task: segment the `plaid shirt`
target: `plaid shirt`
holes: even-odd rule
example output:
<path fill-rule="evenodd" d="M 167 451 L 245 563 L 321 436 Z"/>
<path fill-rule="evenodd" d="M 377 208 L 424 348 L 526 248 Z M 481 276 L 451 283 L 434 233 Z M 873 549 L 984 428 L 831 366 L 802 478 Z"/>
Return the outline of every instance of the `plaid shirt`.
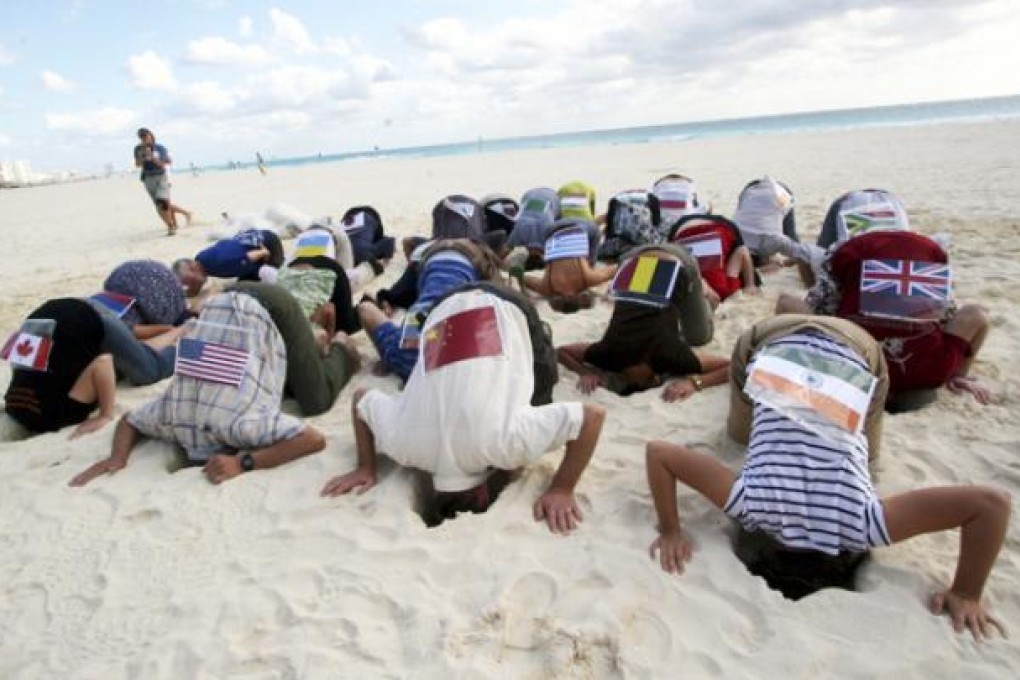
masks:
<path fill-rule="evenodd" d="M 224 293 L 209 299 L 203 308 L 200 322 L 243 327 L 250 331 L 249 349 L 251 353 L 241 385 L 237 387 L 202 381 L 190 377 L 174 376 L 167 391 L 159 398 L 132 411 L 127 416 L 128 422 L 144 435 L 184 446 L 190 461 L 203 461 L 217 453 L 261 448 L 298 436 L 306 426 L 298 419 L 280 411 L 286 372 L 286 355 L 282 338 L 268 313 L 253 297 L 240 293 Z M 208 331 L 195 327 L 187 335 L 196 338 L 201 331 L 203 340 L 223 342 L 221 337 L 211 337 Z M 208 326 L 216 335 L 217 326 Z"/>

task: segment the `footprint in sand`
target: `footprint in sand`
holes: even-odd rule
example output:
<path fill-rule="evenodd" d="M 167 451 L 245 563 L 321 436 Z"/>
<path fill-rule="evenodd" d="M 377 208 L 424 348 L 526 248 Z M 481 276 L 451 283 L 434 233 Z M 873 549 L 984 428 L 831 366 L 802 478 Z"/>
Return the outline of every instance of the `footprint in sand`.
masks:
<path fill-rule="evenodd" d="M 654 668 L 668 657 L 673 645 L 673 635 L 668 625 L 657 615 L 651 612 L 639 611 L 632 618 L 623 631 L 621 638 L 621 653 L 626 659 L 642 666 Z"/>
<path fill-rule="evenodd" d="M 539 645 L 544 637 L 545 619 L 558 593 L 558 586 L 556 581 L 551 575 L 540 572 L 532 572 L 520 577 L 503 595 L 503 609 L 505 613 L 505 624 L 503 634 L 503 645 L 508 648 L 526 650 L 533 649 Z"/>

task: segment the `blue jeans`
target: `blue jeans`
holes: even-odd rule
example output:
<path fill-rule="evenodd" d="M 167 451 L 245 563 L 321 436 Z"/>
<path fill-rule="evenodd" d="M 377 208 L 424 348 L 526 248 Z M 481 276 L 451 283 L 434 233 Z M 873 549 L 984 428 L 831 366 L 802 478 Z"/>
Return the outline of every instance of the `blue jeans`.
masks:
<path fill-rule="evenodd" d="M 117 373 L 132 383 L 139 386 L 149 385 L 173 375 L 176 353 L 176 346 L 170 346 L 158 352 L 136 338 L 131 329 L 102 304 L 88 300 L 101 317 L 104 328 L 104 339 L 101 346 L 101 351 L 112 355 Z"/>

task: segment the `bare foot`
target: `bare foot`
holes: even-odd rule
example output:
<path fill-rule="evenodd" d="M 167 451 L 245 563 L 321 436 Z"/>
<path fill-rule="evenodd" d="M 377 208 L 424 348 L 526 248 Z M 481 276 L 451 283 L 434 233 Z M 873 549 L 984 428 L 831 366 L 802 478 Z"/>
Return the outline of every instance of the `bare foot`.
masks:
<path fill-rule="evenodd" d="M 347 356 L 348 362 L 348 371 L 352 374 L 360 371 L 362 364 L 361 357 L 357 350 L 353 340 L 344 331 L 339 331 L 334 336 L 332 342 L 333 344 L 341 346 Z"/>
<path fill-rule="evenodd" d="M 313 333 L 316 343 L 320 348 L 320 350 L 325 357 L 328 353 L 330 342 L 330 337 L 326 330 L 322 328 L 314 328 Z"/>

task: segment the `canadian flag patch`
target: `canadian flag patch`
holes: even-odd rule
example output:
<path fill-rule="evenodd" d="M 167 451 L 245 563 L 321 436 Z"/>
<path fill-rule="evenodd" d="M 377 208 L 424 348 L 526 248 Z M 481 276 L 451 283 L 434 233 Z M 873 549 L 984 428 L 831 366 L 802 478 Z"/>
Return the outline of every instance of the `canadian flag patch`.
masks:
<path fill-rule="evenodd" d="M 0 352 L 0 357 L 7 361 L 13 366 L 41 371 L 46 371 L 53 343 L 51 338 L 20 331 L 13 334 L 7 341 Z"/>

